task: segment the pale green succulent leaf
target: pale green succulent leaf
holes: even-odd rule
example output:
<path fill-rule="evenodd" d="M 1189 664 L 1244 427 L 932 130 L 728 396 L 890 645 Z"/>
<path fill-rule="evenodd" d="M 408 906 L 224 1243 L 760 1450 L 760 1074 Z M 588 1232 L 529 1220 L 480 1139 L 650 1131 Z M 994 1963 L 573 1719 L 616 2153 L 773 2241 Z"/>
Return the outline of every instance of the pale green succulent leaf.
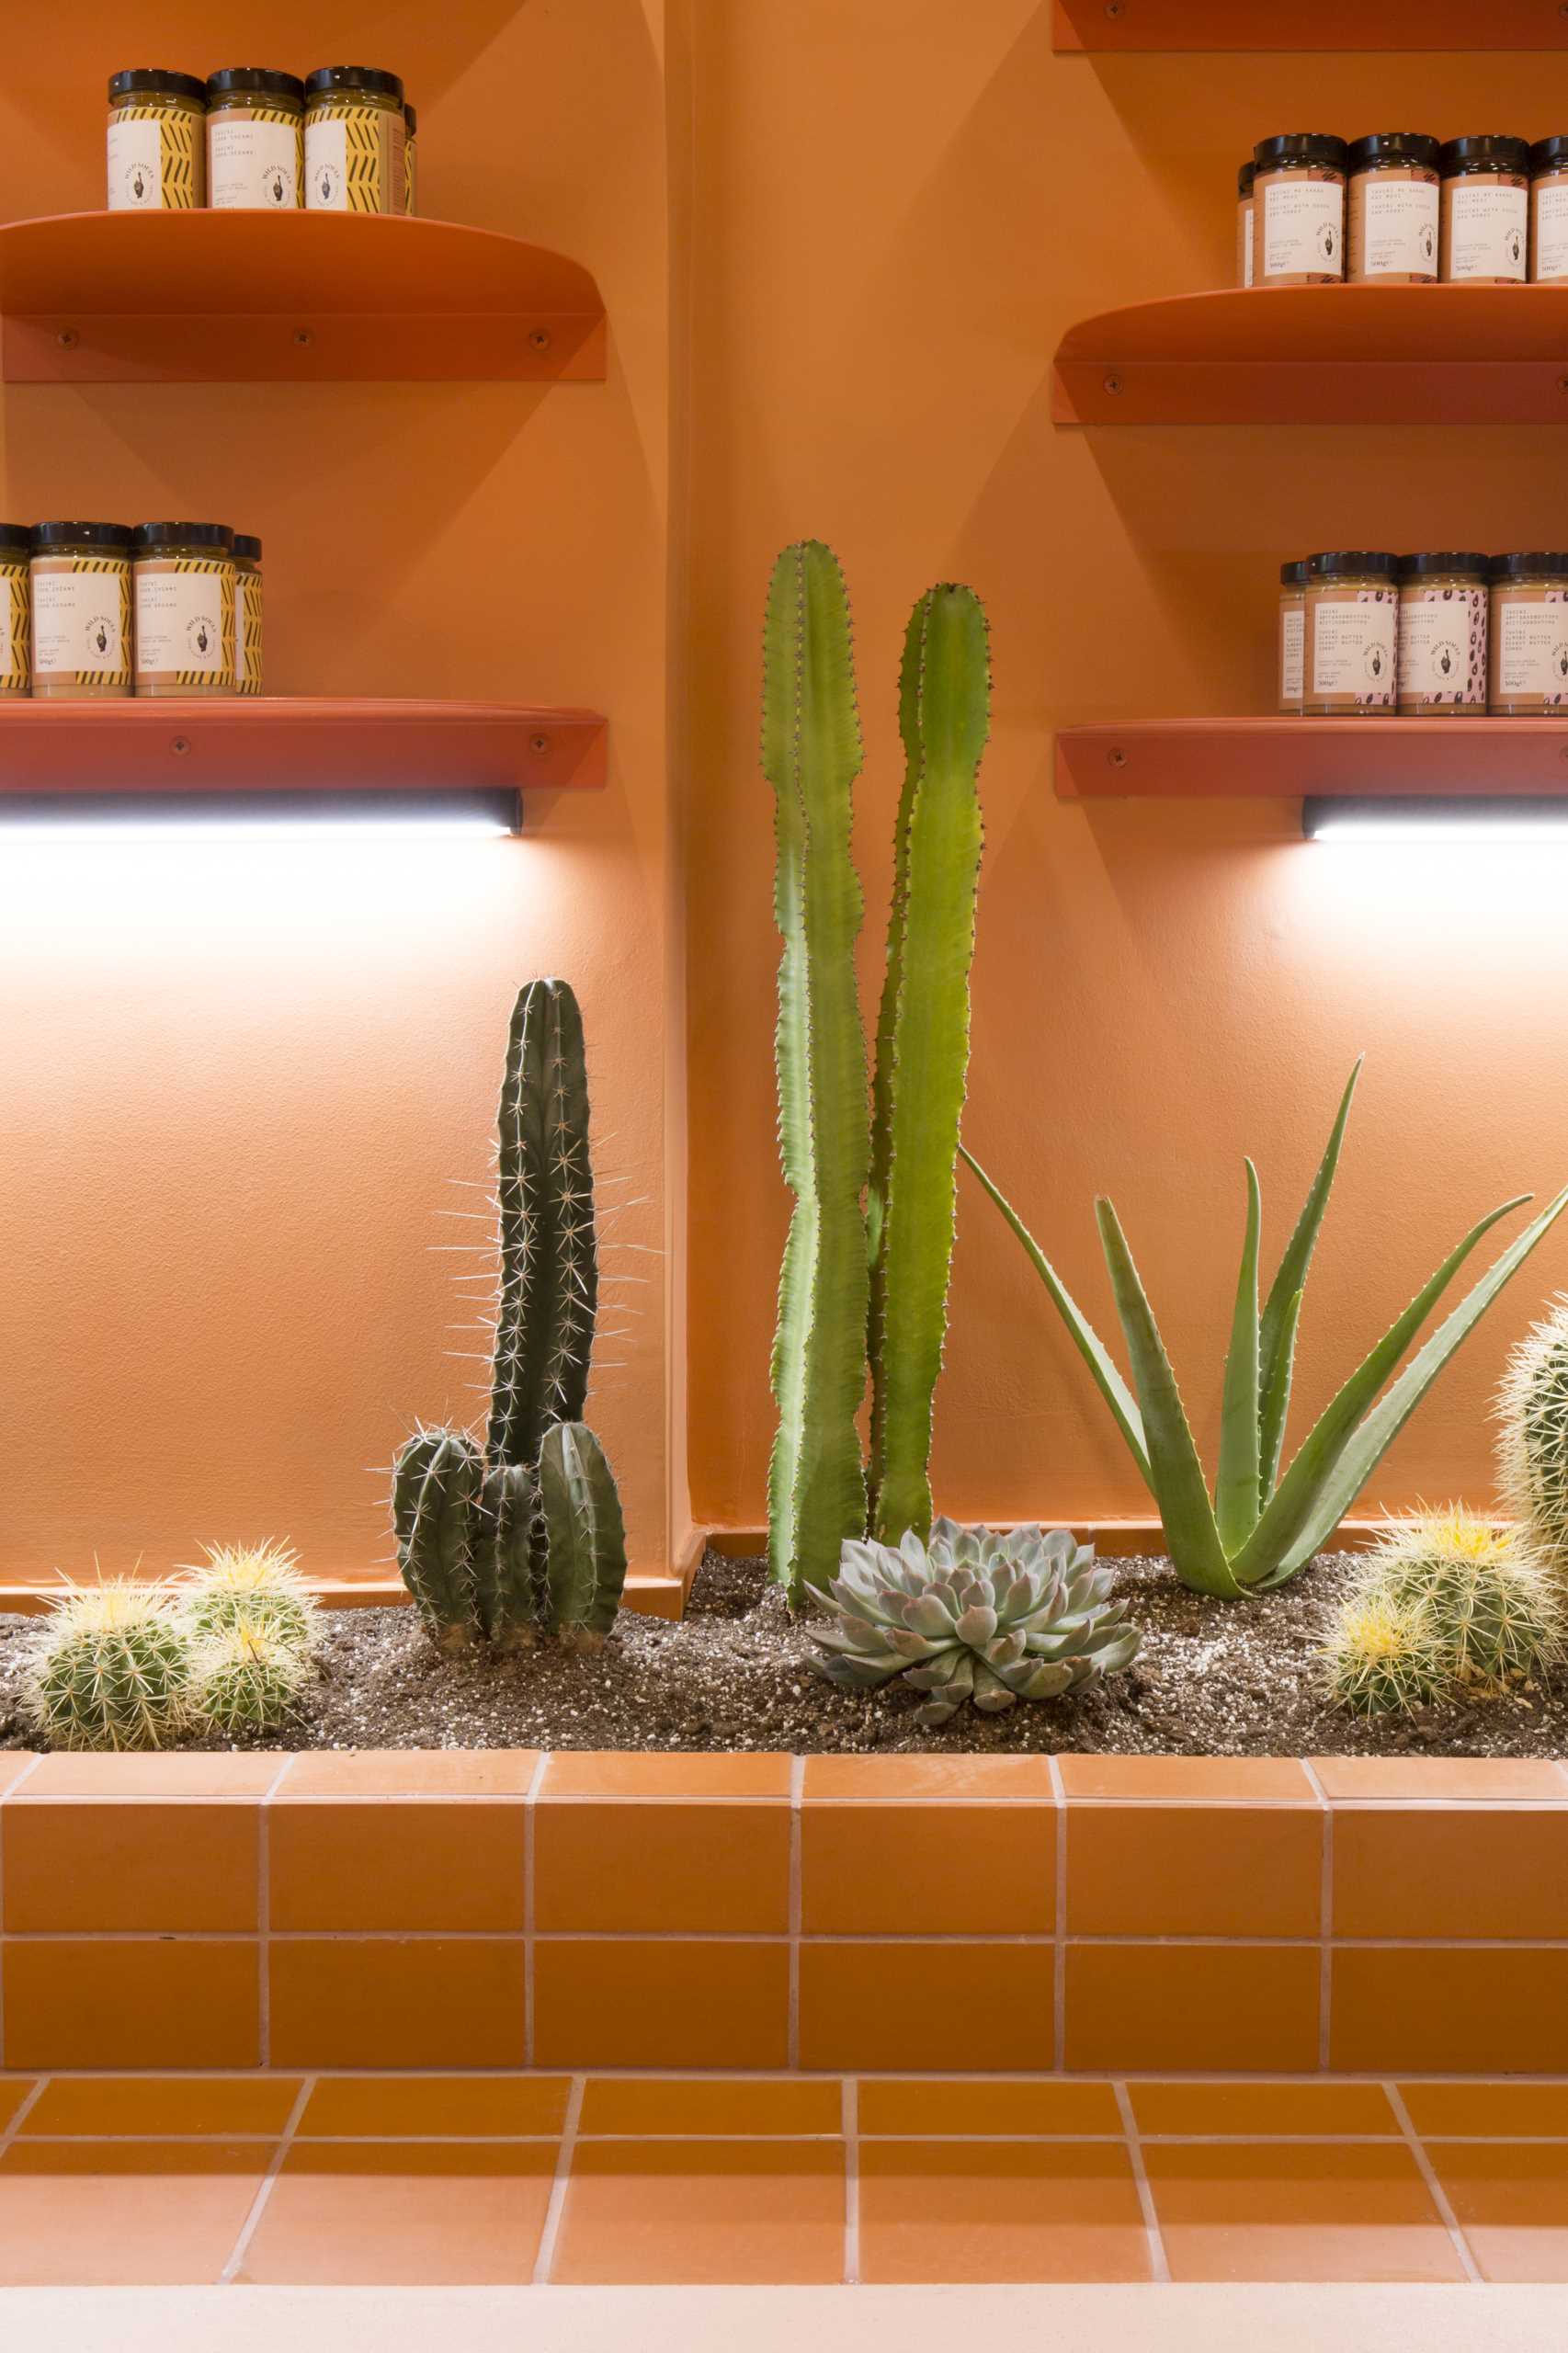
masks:
<path fill-rule="evenodd" d="M 1247 1191 L 1246 1221 L 1224 1380 L 1214 1514 L 1221 1546 L 1228 1557 L 1238 1551 L 1256 1525 L 1259 1509 L 1259 1442 L 1260 1437 L 1258 1262 L 1261 1230 L 1261 1192 L 1255 1165 L 1249 1158 L 1244 1162 Z"/>

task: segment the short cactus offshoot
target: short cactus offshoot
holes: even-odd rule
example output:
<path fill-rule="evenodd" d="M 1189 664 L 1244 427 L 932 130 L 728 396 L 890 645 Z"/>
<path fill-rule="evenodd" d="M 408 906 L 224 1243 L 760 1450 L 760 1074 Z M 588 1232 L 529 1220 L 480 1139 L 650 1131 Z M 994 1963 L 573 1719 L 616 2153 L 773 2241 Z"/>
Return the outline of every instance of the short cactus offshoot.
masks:
<path fill-rule="evenodd" d="M 189 1641 L 185 1627 L 163 1593 L 146 1583 L 121 1578 L 76 1588 L 54 1604 L 34 1660 L 26 1702 L 40 1734 L 52 1749 L 116 1750 L 159 1749 L 188 1728 Z"/>
<path fill-rule="evenodd" d="M 1517 1344 L 1509 1359 L 1497 1401 L 1497 1417 L 1501 1427 L 1500 1468 L 1505 1499 L 1545 1564 L 1561 1577 L 1568 1577 L 1568 1301 L 1562 1301 Z"/>
<path fill-rule="evenodd" d="M 320 1609 L 297 1565 L 297 1557 L 290 1547 L 271 1540 L 260 1544 L 206 1546 L 204 1565 L 189 1572 L 175 1597 L 189 1633 L 198 1640 L 247 1626 L 269 1631 L 288 1645 L 308 1654 L 319 1639 Z"/>
<path fill-rule="evenodd" d="M 1420 1516 L 1395 1529 L 1367 1554 L 1359 1576 L 1335 1620 L 1325 1654 L 1330 1694 L 1362 1713 L 1405 1710 L 1449 1696 L 1483 1699 L 1527 1684 L 1565 1657 L 1565 1617 L 1551 1577 L 1521 1539 L 1457 1507 Z"/>
<path fill-rule="evenodd" d="M 190 1654 L 190 1699 L 192 1711 L 204 1726 L 230 1739 L 275 1728 L 297 1707 L 310 1672 L 309 1652 L 263 1621 L 238 1618 L 225 1629 L 196 1641 Z"/>
<path fill-rule="evenodd" d="M 926 1545 L 911 1531 L 895 1549 L 869 1541 L 844 1544 L 840 1576 L 816 1600 L 833 1622 L 816 1631 L 825 1678 L 852 1690 L 876 1688 L 897 1676 L 932 1696 L 915 1713 L 919 1724 L 943 1724 L 970 1699 L 983 1712 L 999 1712 L 1024 1699 L 1051 1699 L 1130 1664 L 1142 1639 L 1120 1604 L 1110 1599 L 1112 1574 L 1065 1530 L 1024 1527 L 1008 1533 L 966 1528 L 938 1518 Z"/>

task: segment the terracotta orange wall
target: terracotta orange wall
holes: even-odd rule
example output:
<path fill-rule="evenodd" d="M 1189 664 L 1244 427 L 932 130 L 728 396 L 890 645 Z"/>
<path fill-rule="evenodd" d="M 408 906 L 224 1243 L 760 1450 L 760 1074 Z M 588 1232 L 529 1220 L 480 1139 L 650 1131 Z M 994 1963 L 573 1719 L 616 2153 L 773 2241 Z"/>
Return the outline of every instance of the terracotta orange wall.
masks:
<path fill-rule="evenodd" d="M 318 1574 L 368 1574 L 386 1554 L 383 1465 L 414 1416 L 471 1412 L 484 1369 L 445 1353 L 484 1344 L 460 1332 L 447 1244 L 485 1234 L 443 1217 L 484 1185 L 506 1014 L 520 981 L 553 970 L 575 981 L 589 1029 L 598 1169 L 625 1207 L 606 1264 L 624 1282 L 625 1337 L 604 1345 L 589 1408 L 620 1472 L 637 1564 L 659 1569 L 685 1542 L 681 1392 L 666 1370 L 679 1259 L 680 1142 L 665 1129 L 684 1046 L 664 1015 L 678 903 L 667 779 L 671 316 L 669 155 L 665 0 L 311 6 L 144 0 L 127 31 L 97 7 L 9 22 L 0 113 L 0 216 L 75 210 L 101 202 L 104 76 L 121 64 L 276 62 L 297 71 L 343 56 L 400 69 L 421 114 L 422 209 L 554 244 L 596 270 L 612 319 L 608 384 L 562 388 L 470 385 L 8 390 L 0 407 L 0 513 L 218 516 L 265 539 L 269 680 L 278 690 L 509 695 L 594 706 L 611 714 L 609 790 L 531 803 L 525 840 L 373 848 L 327 839 L 262 854 L 0 854 L 0 1089 L 6 1141 L 0 1190 L 0 1340 L 7 1467 L 0 1476 L 0 1578 L 185 1561 L 199 1539 L 288 1535 Z"/>
<path fill-rule="evenodd" d="M 1055 58 L 1044 0 L 712 0 L 699 10 L 693 570 L 694 728 L 690 822 L 692 1481 L 699 1518 L 756 1525 L 772 1423 L 766 1364 L 786 1205 L 773 1149 L 769 805 L 756 759 L 760 606 L 774 551 L 807 532 L 838 549 L 853 590 L 869 760 L 858 796 L 868 989 L 879 966 L 897 774 L 892 682 L 907 608 L 933 577 L 971 580 L 993 618 L 995 692 L 967 1133 L 1104 1329 L 1114 1324 L 1090 1216 L 1096 1188 L 1114 1196 L 1148 1277 L 1195 1416 L 1211 1440 L 1243 1203 L 1241 1154 L 1256 1156 L 1278 1251 L 1357 1051 L 1368 1072 L 1306 1313 L 1296 1427 L 1478 1213 L 1512 1192 L 1568 1182 L 1568 867 L 1344 854 L 1302 845 L 1293 804 L 1062 807 L 1051 794 L 1051 731 L 1070 720 L 1269 709 L 1276 565 L 1321 545 L 1510 547 L 1562 540 L 1562 438 L 1512 430 L 1055 431 L 1048 415 L 1049 358 L 1068 322 L 1096 310 L 1231 280 L 1235 166 L 1256 138 L 1283 128 L 1554 129 L 1539 61 L 1522 57 Z M 936 1464 L 940 1501 L 959 1514 L 1090 1516 L 1147 1509 L 1147 1500 L 1045 1298 L 988 1206 L 965 1184 Z M 1508 1343 L 1568 1273 L 1567 1231 L 1540 1250 L 1379 1472 L 1368 1505 L 1490 1493 L 1489 1399 Z"/>

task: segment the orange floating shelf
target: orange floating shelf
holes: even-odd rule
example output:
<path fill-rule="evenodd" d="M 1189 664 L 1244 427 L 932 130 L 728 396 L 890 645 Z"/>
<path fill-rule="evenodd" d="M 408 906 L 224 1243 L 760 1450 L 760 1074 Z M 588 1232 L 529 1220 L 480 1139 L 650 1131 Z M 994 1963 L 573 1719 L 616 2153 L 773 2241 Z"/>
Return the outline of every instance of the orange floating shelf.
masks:
<path fill-rule="evenodd" d="M 593 789 L 607 781 L 607 721 L 593 711 L 510 703 L 408 699 L 262 698 L 0 703 L 0 799 L 8 794 L 238 792 L 278 790 L 517 790 Z"/>
<path fill-rule="evenodd" d="M 604 379 L 606 361 L 605 308 L 592 274 L 567 257 L 497 233 L 426 219 L 298 211 L 194 210 L 75 214 L 0 224 L 0 378 L 12 382 L 50 383 Z"/>
<path fill-rule="evenodd" d="M 1568 285 L 1390 287 L 1361 283 L 1315 288 L 1233 289 L 1179 296 L 1099 314 L 1073 325 L 1057 349 L 1052 370 L 1052 415 L 1062 425 L 1568 422 Z"/>
<path fill-rule="evenodd" d="M 1057 51 L 1501 51 L 1568 50 L 1568 20 L 1555 0 L 1053 0 L 1053 39 Z"/>
<path fill-rule="evenodd" d="M 1140 798 L 1285 799 L 1312 796 L 1395 797 L 1568 796 L 1568 718 L 1560 720 L 1508 719 L 1435 720 L 1410 719 L 1309 720 L 1288 717 L 1147 721 L 1063 729 L 1055 740 L 1055 790 L 1062 799 Z"/>

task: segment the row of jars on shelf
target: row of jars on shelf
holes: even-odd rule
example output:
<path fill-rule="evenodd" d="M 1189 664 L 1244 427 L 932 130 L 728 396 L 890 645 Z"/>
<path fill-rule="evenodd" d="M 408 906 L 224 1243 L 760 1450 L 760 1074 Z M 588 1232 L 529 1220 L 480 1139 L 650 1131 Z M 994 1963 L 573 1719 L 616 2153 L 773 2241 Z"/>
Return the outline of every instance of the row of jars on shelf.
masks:
<path fill-rule="evenodd" d="M 1442 142 L 1426 133 L 1385 132 L 1349 142 L 1326 133 L 1281 134 L 1260 142 L 1238 175 L 1237 280 L 1242 287 L 1327 284 L 1340 281 L 1514 283 L 1568 279 L 1568 134 L 1555 134 L 1532 143 L 1515 135 L 1476 134 Z"/>
<path fill-rule="evenodd" d="M 0 696 L 88 700 L 139 696 L 197 697 L 263 692 L 261 540 L 216 524 L 156 521 L 136 526 L 68 520 L 28 526 L 0 523 Z"/>
<path fill-rule="evenodd" d="M 107 203 L 110 210 L 212 209 L 413 213 L 416 208 L 416 117 L 398 75 L 381 69 L 332 65 L 301 77 L 268 67 L 221 68 L 205 79 L 167 69 L 125 69 L 109 77 L 108 89 Z"/>
<path fill-rule="evenodd" d="M 1568 706 L 1568 552 L 1529 551 L 1490 556 L 1471 551 L 1430 551 L 1400 556 L 1381 551 L 1332 550 L 1281 567 L 1278 636 L 1278 710 L 1285 714 L 1313 716 L 1544 716 Z"/>

